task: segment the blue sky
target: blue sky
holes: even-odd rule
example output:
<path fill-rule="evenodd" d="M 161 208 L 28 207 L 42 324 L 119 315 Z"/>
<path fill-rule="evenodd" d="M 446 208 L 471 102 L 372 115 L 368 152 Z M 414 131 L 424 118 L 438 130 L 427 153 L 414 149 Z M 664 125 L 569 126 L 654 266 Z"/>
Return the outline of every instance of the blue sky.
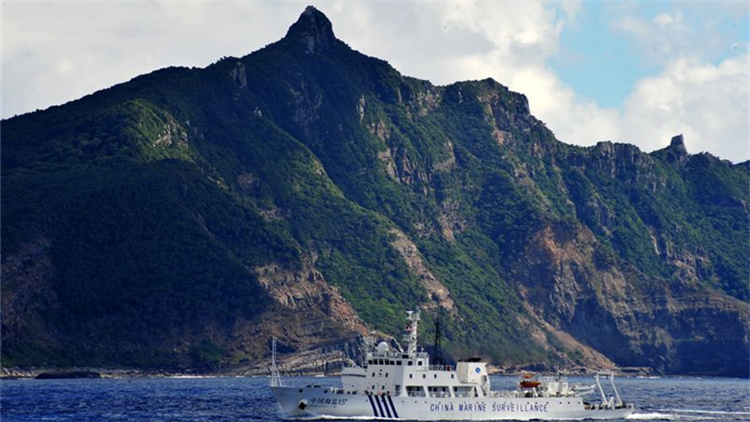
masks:
<path fill-rule="evenodd" d="M 742 45 L 748 43 L 748 13 L 734 13 L 731 8 L 715 11 L 716 2 L 655 2 L 586 2 L 573 23 L 564 27 L 560 35 L 561 50 L 559 55 L 552 57 L 549 62 L 560 78 L 582 96 L 592 99 L 601 107 L 616 107 L 622 104 L 638 79 L 657 73 L 664 67 L 660 61 L 650 55 L 637 40 L 625 32 L 617 29 L 616 20 L 622 17 L 623 9 L 645 22 L 652 21 L 658 16 L 679 11 L 686 27 L 699 37 L 705 33 L 704 44 L 690 52 L 703 56 L 712 63 L 717 64 L 737 54 Z"/>
<path fill-rule="evenodd" d="M 647 152 L 665 147 L 673 135 L 683 133 L 689 153 L 707 152 L 737 162 L 750 159 L 748 135 L 748 68 L 748 1 L 635 2 L 613 1 L 375 1 L 238 1 L 224 2 L 144 0 L 90 1 L 53 0 L 28 2 L 11 0 L 2 2 L 2 114 L 4 118 L 66 102 L 165 66 L 205 67 L 223 56 L 243 56 L 281 38 L 310 2 L 328 16 L 338 37 L 360 52 L 389 61 L 399 72 L 443 85 L 462 80 L 492 78 L 528 96 L 532 113 L 543 121 L 564 142 L 589 146 L 604 140 L 633 143 Z"/>
<path fill-rule="evenodd" d="M 634 85 L 635 81 L 657 70 L 653 64 L 649 65 L 638 58 L 638 54 L 625 37 L 618 35 L 610 26 L 610 18 L 605 10 L 608 5 L 601 3 L 589 3 L 580 11 L 575 23 L 565 27 L 560 36 L 561 52 L 550 59 L 550 64 L 564 82 L 568 84 L 580 95 L 591 99 L 603 107 L 615 107 L 621 104 Z"/>

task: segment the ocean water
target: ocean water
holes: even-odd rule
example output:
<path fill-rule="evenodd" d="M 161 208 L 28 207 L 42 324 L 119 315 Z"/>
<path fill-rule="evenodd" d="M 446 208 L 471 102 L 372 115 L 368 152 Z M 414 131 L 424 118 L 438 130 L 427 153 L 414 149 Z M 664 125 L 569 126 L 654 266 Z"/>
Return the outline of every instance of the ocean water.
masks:
<path fill-rule="evenodd" d="M 79 421 L 274 421 L 283 419 L 268 386 L 268 378 L 146 378 L 55 380 L 0 380 L 0 422 Z M 637 411 L 628 419 L 676 421 L 750 421 L 750 384 L 747 380 L 708 378 L 617 378 L 617 386 L 624 401 L 635 402 Z M 337 385 L 337 378 L 299 378 L 284 378 L 285 385 L 304 385 L 308 384 Z M 518 378 L 506 377 L 492 377 L 493 389 L 512 389 Z M 571 382 L 591 384 L 592 378 L 570 377 Z"/>

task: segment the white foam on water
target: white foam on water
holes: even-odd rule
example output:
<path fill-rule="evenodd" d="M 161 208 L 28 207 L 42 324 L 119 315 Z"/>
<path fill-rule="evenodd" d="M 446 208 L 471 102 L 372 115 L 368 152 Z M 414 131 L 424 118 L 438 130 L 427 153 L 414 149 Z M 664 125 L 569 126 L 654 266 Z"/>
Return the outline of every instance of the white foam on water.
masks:
<path fill-rule="evenodd" d="M 750 412 L 746 411 L 717 411 L 711 410 L 689 409 L 665 409 L 668 411 L 678 413 L 698 414 L 719 415 L 747 416 L 750 416 Z"/>
<path fill-rule="evenodd" d="M 667 413 L 651 412 L 653 413 L 634 413 L 628 416 L 627 419 L 644 420 L 671 420 L 675 419 L 675 415 Z"/>
<path fill-rule="evenodd" d="M 169 375 L 171 376 L 167 376 L 164 378 L 179 379 L 199 379 L 216 378 L 216 376 L 204 375 Z"/>
<path fill-rule="evenodd" d="M 349 416 L 344 416 L 322 415 L 315 415 L 313 416 L 305 416 L 295 417 L 289 418 L 293 420 L 304 421 L 332 420 L 372 420 L 377 418 L 370 416 L 359 416 L 355 417 Z"/>

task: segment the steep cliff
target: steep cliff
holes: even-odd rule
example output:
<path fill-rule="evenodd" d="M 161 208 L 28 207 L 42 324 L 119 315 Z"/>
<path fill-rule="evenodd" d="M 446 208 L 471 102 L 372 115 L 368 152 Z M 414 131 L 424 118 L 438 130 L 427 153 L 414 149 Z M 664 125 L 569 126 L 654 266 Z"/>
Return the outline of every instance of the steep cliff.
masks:
<path fill-rule="evenodd" d="M 418 306 L 426 310 L 425 335 L 437 313 L 443 314 L 446 349 L 454 355 L 481 354 L 502 366 L 542 365 L 572 368 L 614 365 L 648 367 L 658 372 L 748 375 L 750 335 L 748 296 L 748 163 L 733 164 L 705 154 L 689 155 L 680 135 L 665 149 L 648 154 L 631 145 L 603 142 L 588 148 L 562 144 L 530 111 L 526 97 L 492 80 L 461 82 L 442 87 L 401 75 L 386 62 L 360 54 L 336 38 L 327 17 L 310 6 L 279 42 L 241 58 L 225 58 L 204 69 L 166 68 L 58 107 L 3 121 L 2 188 L 2 357 L 4 365 L 97 365 L 212 369 L 254 364 L 267 355 L 271 335 L 279 337 L 280 352 L 297 357 L 325 353 L 340 359 L 361 347 L 360 336 L 371 329 L 397 334 L 404 310 Z"/>

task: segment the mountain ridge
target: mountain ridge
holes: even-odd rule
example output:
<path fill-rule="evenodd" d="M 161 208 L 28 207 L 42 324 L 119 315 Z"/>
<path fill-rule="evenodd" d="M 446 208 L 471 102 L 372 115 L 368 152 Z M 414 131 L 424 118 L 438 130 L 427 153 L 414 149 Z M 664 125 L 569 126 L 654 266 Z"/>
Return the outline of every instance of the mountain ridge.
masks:
<path fill-rule="evenodd" d="M 428 332 L 438 312 L 448 313 L 444 334 L 454 355 L 481 354 L 500 365 L 560 365 L 570 368 L 598 365 L 646 366 L 659 373 L 747 374 L 748 316 L 746 281 L 747 209 L 747 170 L 708 155 L 690 155 L 677 137 L 664 149 L 647 154 L 632 145 L 603 142 L 589 148 L 563 144 L 530 113 L 527 98 L 490 79 L 439 86 L 401 75 L 384 61 L 362 55 L 334 37 L 331 23 L 316 9 L 307 8 L 282 40 L 241 58 L 225 58 L 204 69 L 171 68 L 157 71 L 69 104 L 5 121 L 3 163 L 3 362 L 19 365 L 99 363 L 110 365 L 215 369 L 246 365 L 264 356 L 270 336 L 279 336 L 282 352 L 358 351 L 357 339 L 371 328 L 397 333 L 403 310 L 423 306 Z"/>

